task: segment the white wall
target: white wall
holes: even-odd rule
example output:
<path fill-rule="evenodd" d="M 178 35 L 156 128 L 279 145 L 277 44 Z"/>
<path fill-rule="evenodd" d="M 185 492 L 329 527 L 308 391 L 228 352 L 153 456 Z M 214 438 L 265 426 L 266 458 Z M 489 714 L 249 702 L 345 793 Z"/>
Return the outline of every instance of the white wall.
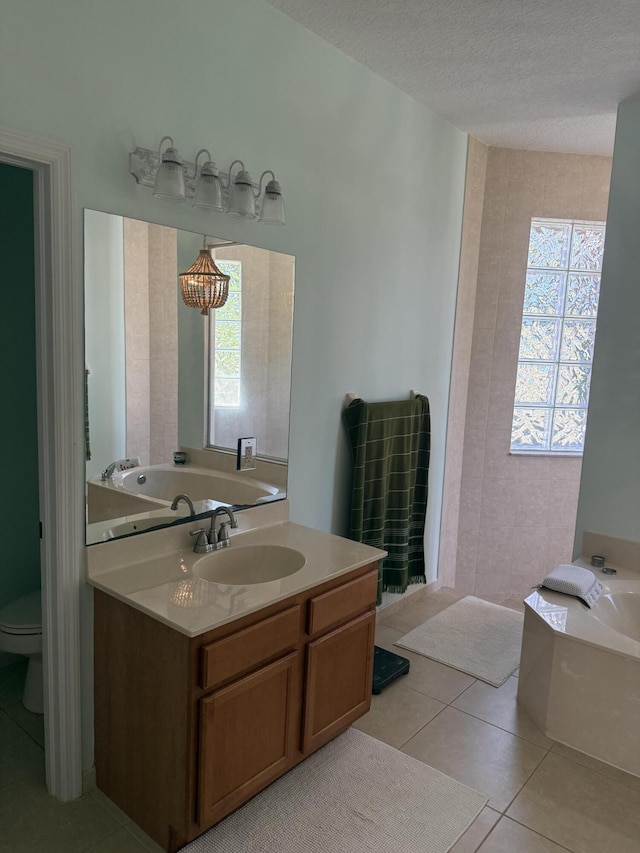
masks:
<path fill-rule="evenodd" d="M 78 267 L 82 269 L 81 208 L 88 207 L 248 243 L 296 255 L 296 280 L 289 490 L 293 520 L 327 530 L 346 531 L 351 466 L 340 416 L 345 393 L 350 390 L 369 400 L 404 397 L 412 387 L 430 396 L 432 411 L 432 448 L 426 544 L 427 573 L 432 578 L 436 572 L 445 444 L 445 432 L 467 137 L 261 0 L 123 0 L 43 3 L 3 0 L 0 46 L 0 113 L 4 125 L 73 145 Z M 128 155 L 136 146 L 155 147 L 163 134 L 170 134 L 187 160 L 205 145 L 223 168 L 240 156 L 256 178 L 263 169 L 273 169 L 285 192 L 288 221 L 286 228 L 273 228 L 157 201 L 128 174 Z M 85 696 L 85 726 L 90 726 L 90 695 Z M 91 748 L 85 744 L 85 764 Z"/>
<path fill-rule="evenodd" d="M 640 542 L 640 242 L 638 232 L 640 220 L 640 98 L 620 104 L 615 141 L 592 378 L 574 550 L 575 556 L 582 553 L 582 535 L 585 530 Z"/>

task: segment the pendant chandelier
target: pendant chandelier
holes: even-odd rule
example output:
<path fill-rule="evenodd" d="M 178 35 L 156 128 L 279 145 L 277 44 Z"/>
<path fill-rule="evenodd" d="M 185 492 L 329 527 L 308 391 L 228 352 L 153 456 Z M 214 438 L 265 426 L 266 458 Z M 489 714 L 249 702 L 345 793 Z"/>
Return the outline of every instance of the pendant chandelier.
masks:
<path fill-rule="evenodd" d="M 211 252 L 206 245 L 206 235 L 203 235 L 203 247 L 195 261 L 190 268 L 179 276 L 183 301 L 187 306 L 200 309 L 203 315 L 208 315 L 210 309 L 220 308 L 226 303 L 228 295 L 228 289 L 230 277 L 221 272 L 214 263 Z"/>

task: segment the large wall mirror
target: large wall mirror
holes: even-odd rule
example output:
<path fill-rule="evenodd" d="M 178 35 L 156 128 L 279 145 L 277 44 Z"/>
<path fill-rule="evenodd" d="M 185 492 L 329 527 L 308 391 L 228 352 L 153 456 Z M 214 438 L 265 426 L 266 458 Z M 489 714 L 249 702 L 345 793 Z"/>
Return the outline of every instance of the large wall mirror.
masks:
<path fill-rule="evenodd" d="M 294 256 L 88 209 L 84 219 L 86 419 L 87 545 L 186 521 L 193 512 L 184 498 L 172 509 L 176 496 L 187 495 L 197 516 L 224 504 L 246 509 L 286 497 L 289 425 L 294 283 Z M 192 265 L 205 242 L 217 266 L 230 277 L 227 303 L 206 315 L 182 302 L 178 276 Z M 253 438 L 249 451 L 238 457 L 238 439 Z"/>

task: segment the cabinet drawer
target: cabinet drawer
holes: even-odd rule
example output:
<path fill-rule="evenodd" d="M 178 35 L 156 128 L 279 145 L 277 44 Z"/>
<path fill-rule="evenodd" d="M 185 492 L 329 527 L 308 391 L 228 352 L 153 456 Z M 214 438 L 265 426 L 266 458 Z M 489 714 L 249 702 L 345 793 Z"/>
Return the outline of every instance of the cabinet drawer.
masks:
<path fill-rule="evenodd" d="M 285 652 L 294 649 L 298 643 L 300 627 L 300 607 L 297 605 L 219 640 L 203 646 L 201 652 L 201 670 L 200 681 L 202 689 L 208 689 L 247 672 Z"/>
<path fill-rule="evenodd" d="M 309 601 L 307 634 L 312 635 L 338 625 L 346 620 L 375 606 L 377 594 L 378 572 L 377 567 L 368 573 L 337 588 L 315 597 Z"/>

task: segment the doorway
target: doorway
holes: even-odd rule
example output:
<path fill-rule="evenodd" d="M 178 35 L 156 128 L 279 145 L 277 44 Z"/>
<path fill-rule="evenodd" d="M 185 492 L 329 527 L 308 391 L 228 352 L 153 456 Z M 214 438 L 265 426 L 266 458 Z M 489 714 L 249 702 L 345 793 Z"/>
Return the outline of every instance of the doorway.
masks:
<path fill-rule="evenodd" d="M 0 161 L 33 172 L 36 309 L 37 441 L 40 464 L 38 473 L 42 535 L 40 552 L 43 622 L 46 779 L 49 792 L 61 800 L 71 800 L 82 794 L 81 727 L 80 595 L 84 557 L 82 421 L 83 378 L 82 369 L 82 293 L 73 246 L 72 186 L 71 153 L 69 147 L 15 130 L 0 128 Z"/>

